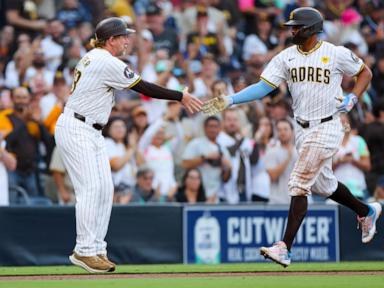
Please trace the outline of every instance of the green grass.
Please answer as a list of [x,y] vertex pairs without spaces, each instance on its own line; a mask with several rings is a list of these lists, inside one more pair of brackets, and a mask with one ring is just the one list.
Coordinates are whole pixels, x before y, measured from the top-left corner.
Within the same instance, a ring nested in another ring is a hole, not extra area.
[[[306,271],[310,272],[327,271],[384,271],[384,262],[341,262],[339,263],[295,263],[290,267],[285,269],[273,263],[239,264],[205,265],[119,265],[117,272],[112,274],[125,273],[201,273],[192,277],[140,278],[92,279],[92,275],[85,279],[45,280],[15,280],[9,281],[1,280],[1,276],[22,275],[49,275],[86,274],[79,268],[72,266],[20,267],[0,267],[0,288],[75,288],[79,287],[84,288],[145,288],[223,288],[248,288],[259,287],[306,288],[311,287],[328,288],[353,288],[384,287],[384,275],[293,275],[288,272]],[[204,273],[209,272],[284,272],[279,275],[264,276],[258,275],[246,276],[238,275],[214,277],[204,277]]]
[[49,281],[17,281],[4,283],[0,281],[0,288],[74,288],[78,287],[85,288],[123,288],[127,287],[142,288],[166,288],[170,287],[185,288],[194,288],[198,287],[207,288],[252,288],[256,287],[271,288],[279,287],[290,288],[306,288],[310,287],[329,288],[339,288],[384,287],[384,276],[370,276],[366,277],[356,276],[282,276],[278,277],[274,276],[254,276],[252,277],[225,277],[195,278],[184,279],[176,278],[148,279],[117,279],[83,280]]
[[[275,271],[293,272],[302,271],[384,271],[384,262],[341,262],[339,263],[294,263],[289,267],[285,269],[280,266],[272,263],[231,264],[209,265],[185,265],[181,264],[161,265],[118,265],[115,273],[195,273],[218,272],[251,272],[260,271],[258,272]],[[0,267],[0,276],[25,275],[54,275],[77,274],[88,274],[83,270],[74,266],[34,266],[32,267]]]

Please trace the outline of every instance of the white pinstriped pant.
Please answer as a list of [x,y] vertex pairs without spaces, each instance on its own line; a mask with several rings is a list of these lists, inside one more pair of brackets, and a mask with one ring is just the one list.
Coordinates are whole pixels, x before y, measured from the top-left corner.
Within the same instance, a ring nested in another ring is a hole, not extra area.
[[296,146],[299,156],[296,162],[290,177],[288,188],[291,196],[309,195],[312,192],[327,197],[331,195],[337,189],[337,180],[333,173],[332,166],[332,157],[337,151],[341,143],[344,136],[344,130],[339,117],[336,114],[331,121],[325,122],[309,128],[303,128],[295,122]]
[[100,130],[99,132],[91,126],[75,118],[71,115],[61,114],[57,122],[55,132],[55,138],[57,146],[74,187],[76,199],[76,230],[77,234],[75,252],[82,256],[94,256],[97,254],[106,254],[106,242],[104,241],[108,228],[113,200],[113,187],[110,164],[106,151],[105,142]]

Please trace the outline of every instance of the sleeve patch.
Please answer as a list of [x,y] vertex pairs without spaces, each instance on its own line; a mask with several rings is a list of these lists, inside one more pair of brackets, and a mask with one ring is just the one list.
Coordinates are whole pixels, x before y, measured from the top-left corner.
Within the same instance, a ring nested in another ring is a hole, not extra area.
[[124,70],[124,76],[129,79],[132,79],[135,75],[133,71],[131,71],[127,66]]
[[359,63],[360,59],[351,51],[351,57],[354,62]]

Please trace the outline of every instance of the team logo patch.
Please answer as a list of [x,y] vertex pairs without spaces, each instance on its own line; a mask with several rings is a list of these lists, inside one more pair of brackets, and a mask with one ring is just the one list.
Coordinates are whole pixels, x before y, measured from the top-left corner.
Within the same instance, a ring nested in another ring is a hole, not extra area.
[[84,66],[85,67],[86,67],[90,64],[91,60],[90,61],[89,56],[88,58],[87,56],[83,58],[82,63]]
[[135,76],[134,72],[132,71],[127,67],[126,67],[124,71],[124,74],[126,78],[131,79]]
[[330,58],[327,56],[325,56],[321,58],[321,62],[325,64],[327,64],[329,62]]
[[358,63],[359,62],[359,58],[351,51],[351,58],[352,58],[354,62]]

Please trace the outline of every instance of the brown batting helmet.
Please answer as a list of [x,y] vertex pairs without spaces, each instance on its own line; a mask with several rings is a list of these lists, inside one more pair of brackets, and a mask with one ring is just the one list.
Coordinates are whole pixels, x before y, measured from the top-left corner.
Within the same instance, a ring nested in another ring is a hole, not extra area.
[[123,19],[116,17],[111,17],[105,19],[98,23],[96,27],[95,34],[97,40],[106,40],[110,38],[111,37],[116,36],[127,35],[135,32],[135,30],[127,28],[127,25]]

